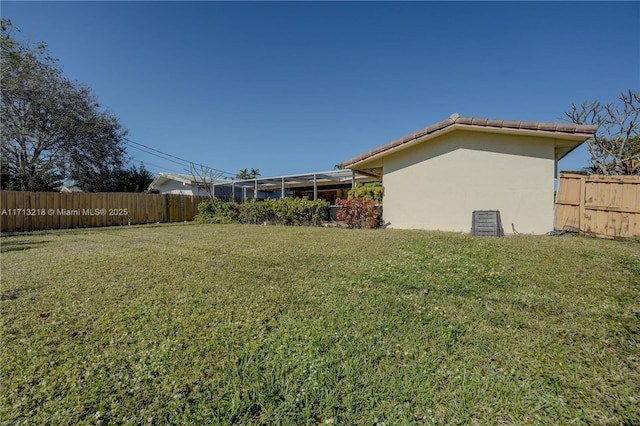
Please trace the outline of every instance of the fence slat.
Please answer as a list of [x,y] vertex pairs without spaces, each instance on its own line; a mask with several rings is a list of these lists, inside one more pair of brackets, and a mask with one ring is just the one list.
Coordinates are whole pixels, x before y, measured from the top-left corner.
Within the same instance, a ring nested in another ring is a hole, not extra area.
[[12,214],[15,207],[15,194],[12,192],[2,191],[2,223],[5,224],[6,222],[6,226],[9,231],[16,231],[16,219],[14,214]]

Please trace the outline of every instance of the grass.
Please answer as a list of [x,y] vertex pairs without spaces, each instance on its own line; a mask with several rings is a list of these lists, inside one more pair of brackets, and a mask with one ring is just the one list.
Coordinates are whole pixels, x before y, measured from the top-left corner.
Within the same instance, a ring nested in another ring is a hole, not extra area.
[[182,224],[43,232],[6,236],[1,239],[2,260],[0,373],[2,378],[0,414],[1,424],[367,424],[640,424],[640,243],[573,237],[533,237],[479,238],[466,235],[389,230],[375,231],[270,226]]

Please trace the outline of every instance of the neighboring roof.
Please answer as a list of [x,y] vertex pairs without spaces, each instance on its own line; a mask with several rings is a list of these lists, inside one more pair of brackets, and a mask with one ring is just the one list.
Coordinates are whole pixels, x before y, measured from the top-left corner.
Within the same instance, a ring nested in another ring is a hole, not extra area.
[[[568,136],[581,138],[585,140],[592,136],[597,130],[598,126],[594,125],[578,125],[570,123],[562,123],[508,120],[467,117],[462,117],[454,113],[447,119],[434,124],[357,156],[342,163],[344,167],[349,168],[365,160],[385,155],[404,148],[421,138],[431,135],[435,135],[443,131],[447,131],[454,128],[476,130],[519,131],[549,134],[564,137]],[[571,149],[561,154],[560,158],[566,155]]]
[[149,186],[148,190],[158,189],[158,187],[166,182],[171,181],[175,181],[183,183],[185,185],[193,186],[197,186],[203,183],[212,183],[216,184],[230,181],[223,179],[219,179],[203,178],[187,174],[183,174],[160,172],[154,179]]
[[58,190],[59,192],[72,193],[81,193],[83,192],[81,188],[75,185],[67,186],[68,185],[63,185],[54,189]]

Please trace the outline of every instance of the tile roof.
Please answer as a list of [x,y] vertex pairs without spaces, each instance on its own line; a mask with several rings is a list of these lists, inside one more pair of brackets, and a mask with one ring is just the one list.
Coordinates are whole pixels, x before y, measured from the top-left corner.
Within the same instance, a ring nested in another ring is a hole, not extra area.
[[467,117],[462,117],[454,113],[449,118],[436,123],[398,139],[352,158],[342,163],[344,167],[348,167],[354,164],[411,142],[416,140],[426,135],[432,134],[455,125],[460,128],[476,128],[480,127],[489,129],[513,129],[529,131],[551,132],[559,134],[570,135],[577,134],[586,136],[585,139],[595,133],[598,127],[595,125],[579,125],[571,123],[561,123],[494,119]]

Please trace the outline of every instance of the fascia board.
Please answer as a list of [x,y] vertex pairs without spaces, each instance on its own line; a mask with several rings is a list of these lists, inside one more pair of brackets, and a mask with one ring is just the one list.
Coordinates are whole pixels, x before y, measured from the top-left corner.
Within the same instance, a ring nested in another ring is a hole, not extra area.
[[385,157],[416,145],[442,136],[456,130],[464,130],[478,132],[502,134],[509,134],[522,136],[525,135],[539,137],[541,136],[555,139],[568,140],[578,142],[577,146],[581,143],[593,136],[589,133],[565,133],[553,131],[525,129],[511,128],[507,128],[503,127],[499,128],[465,124],[454,123],[449,126],[437,131],[393,147],[350,165],[346,168],[356,170],[362,168],[369,168],[373,162],[380,164],[380,160]]

